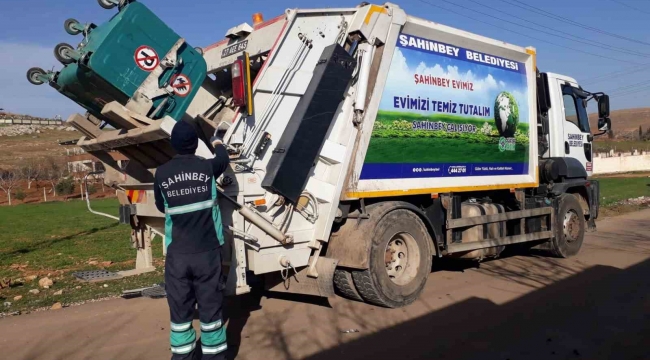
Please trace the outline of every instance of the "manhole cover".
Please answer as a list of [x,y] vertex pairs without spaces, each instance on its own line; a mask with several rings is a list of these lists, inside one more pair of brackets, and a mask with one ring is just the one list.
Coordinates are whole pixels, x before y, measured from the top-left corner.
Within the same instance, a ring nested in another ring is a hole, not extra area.
[[74,276],[80,280],[88,282],[104,281],[108,280],[112,280],[121,278],[122,276],[116,273],[105,270],[93,270],[91,271],[82,271],[73,273]]

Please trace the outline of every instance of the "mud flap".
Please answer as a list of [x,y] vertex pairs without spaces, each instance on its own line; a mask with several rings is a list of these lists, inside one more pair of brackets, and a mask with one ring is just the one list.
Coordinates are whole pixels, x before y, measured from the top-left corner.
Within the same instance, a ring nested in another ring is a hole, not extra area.
[[309,267],[300,268],[296,273],[291,269],[289,275],[285,281],[279,272],[267,274],[265,278],[265,288],[269,291],[291,293],[327,297],[332,297],[335,295],[334,290],[334,282],[333,280],[334,272],[338,264],[338,260],[324,257],[320,257],[316,265],[316,269],[319,275],[318,278],[312,278],[307,275]]
[[599,213],[600,189],[600,183],[596,180],[590,180],[589,193],[590,217],[587,223],[587,231],[592,232],[596,231],[596,223],[595,221],[598,217]]

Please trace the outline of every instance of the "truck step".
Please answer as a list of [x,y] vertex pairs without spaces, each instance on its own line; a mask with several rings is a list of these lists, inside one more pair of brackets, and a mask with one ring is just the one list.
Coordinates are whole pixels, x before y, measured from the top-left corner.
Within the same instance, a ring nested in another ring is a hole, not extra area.
[[492,247],[509,245],[513,244],[547,239],[551,239],[553,235],[552,231],[542,231],[542,232],[498,238],[499,239],[493,239],[463,243],[449,244],[447,252],[449,254],[463,252]]

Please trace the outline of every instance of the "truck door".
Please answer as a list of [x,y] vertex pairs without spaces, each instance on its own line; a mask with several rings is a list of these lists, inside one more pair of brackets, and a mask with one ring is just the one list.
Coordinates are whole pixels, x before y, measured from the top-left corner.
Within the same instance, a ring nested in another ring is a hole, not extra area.
[[592,139],[586,106],[586,101],[580,96],[581,90],[574,84],[567,82],[561,82],[562,95],[564,108],[564,119],[563,123],[564,135],[564,151],[566,157],[572,157],[580,161],[586,170],[590,177],[593,171],[592,156]]

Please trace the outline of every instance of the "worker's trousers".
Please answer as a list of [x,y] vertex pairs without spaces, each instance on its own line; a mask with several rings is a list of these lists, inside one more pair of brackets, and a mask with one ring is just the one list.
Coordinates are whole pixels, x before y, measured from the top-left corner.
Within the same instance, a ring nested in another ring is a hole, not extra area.
[[[221,265],[221,247],[213,250],[196,254],[183,254],[171,253],[167,254],[165,269],[165,277],[167,297],[171,316],[171,334],[170,339],[172,355],[172,360],[207,359],[224,359],[227,348],[226,337],[226,329],[223,323],[222,310],[224,281],[222,280]],[[201,335],[200,340],[197,345],[196,333],[192,325],[196,303],[198,306]]]

